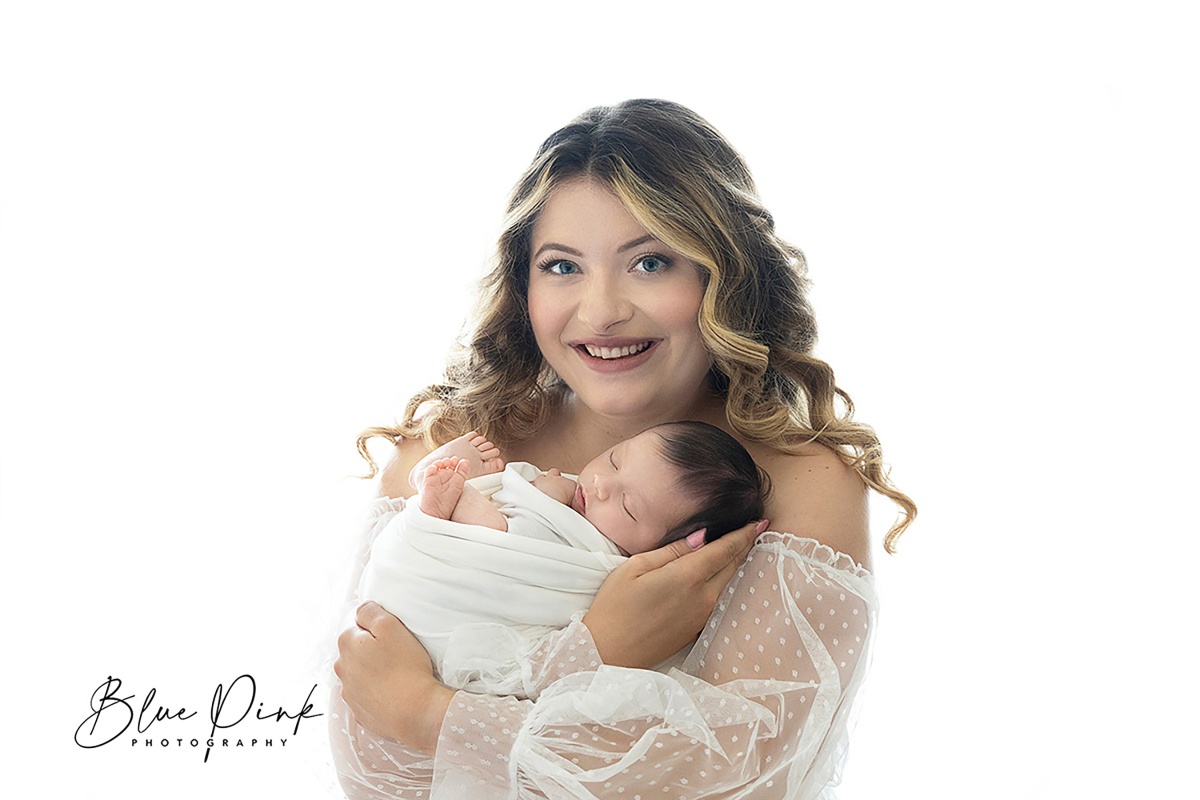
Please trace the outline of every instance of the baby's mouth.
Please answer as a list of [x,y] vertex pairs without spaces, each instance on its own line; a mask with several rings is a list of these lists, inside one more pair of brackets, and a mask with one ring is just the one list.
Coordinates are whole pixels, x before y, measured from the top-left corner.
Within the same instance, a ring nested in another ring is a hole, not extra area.
[[653,345],[654,341],[647,341],[636,344],[620,347],[609,348],[585,343],[576,347],[591,357],[606,360],[613,360],[639,354]]

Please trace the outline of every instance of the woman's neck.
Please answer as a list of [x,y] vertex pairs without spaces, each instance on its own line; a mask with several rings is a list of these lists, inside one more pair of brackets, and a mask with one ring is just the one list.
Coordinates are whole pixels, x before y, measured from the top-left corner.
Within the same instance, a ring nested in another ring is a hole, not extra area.
[[570,464],[571,470],[576,470],[600,453],[619,442],[632,437],[652,426],[671,421],[698,420],[726,428],[723,398],[706,389],[689,402],[680,404],[667,412],[644,417],[610,417],[596,412],[581,402],[572,394],[565,395],[552,436],[558,443],[562,452],[569,453]]

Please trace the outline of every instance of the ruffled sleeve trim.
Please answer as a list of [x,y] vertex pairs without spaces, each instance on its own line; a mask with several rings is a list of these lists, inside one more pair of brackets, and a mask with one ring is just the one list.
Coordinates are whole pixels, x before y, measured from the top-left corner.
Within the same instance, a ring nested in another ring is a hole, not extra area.
[[404,509],[406,501],[402,498],[377,497],[368,508],[367,519],[368,523],[373,523],[381,516],[390,512],[398,512]]
[[848,573],[858,578],[873,579],[872,573],[849,556],[813,539],[783,532],[767,531],[759,536],[755,546],[788,551],[800,557],[838,571]]

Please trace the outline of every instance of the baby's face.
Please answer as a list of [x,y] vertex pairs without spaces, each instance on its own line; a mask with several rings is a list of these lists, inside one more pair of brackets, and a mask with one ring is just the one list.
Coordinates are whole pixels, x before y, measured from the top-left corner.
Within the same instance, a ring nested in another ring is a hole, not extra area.
[[677,467],[668,463],[660,453],[661,441],[657,433],[649,430],[616,445],[587,464],[580,472],[576,493],[570,505],[616,545],[626,555],[644,552],[655,548],[671,527],[695,512],[695,503],[685,497],[677,485],[683,477]]

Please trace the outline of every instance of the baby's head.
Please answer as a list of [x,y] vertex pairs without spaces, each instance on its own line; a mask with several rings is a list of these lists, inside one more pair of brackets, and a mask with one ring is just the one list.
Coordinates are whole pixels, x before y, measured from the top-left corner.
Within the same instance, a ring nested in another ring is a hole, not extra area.
[[675,422],[655,426],[618,444],[587,464],[580,472],[577,491],[571,506],[628,555],[651,550],[705,527],[708,542],[751,521],[763,518],[770,481],[737,440],[714,426],[698,422]]

